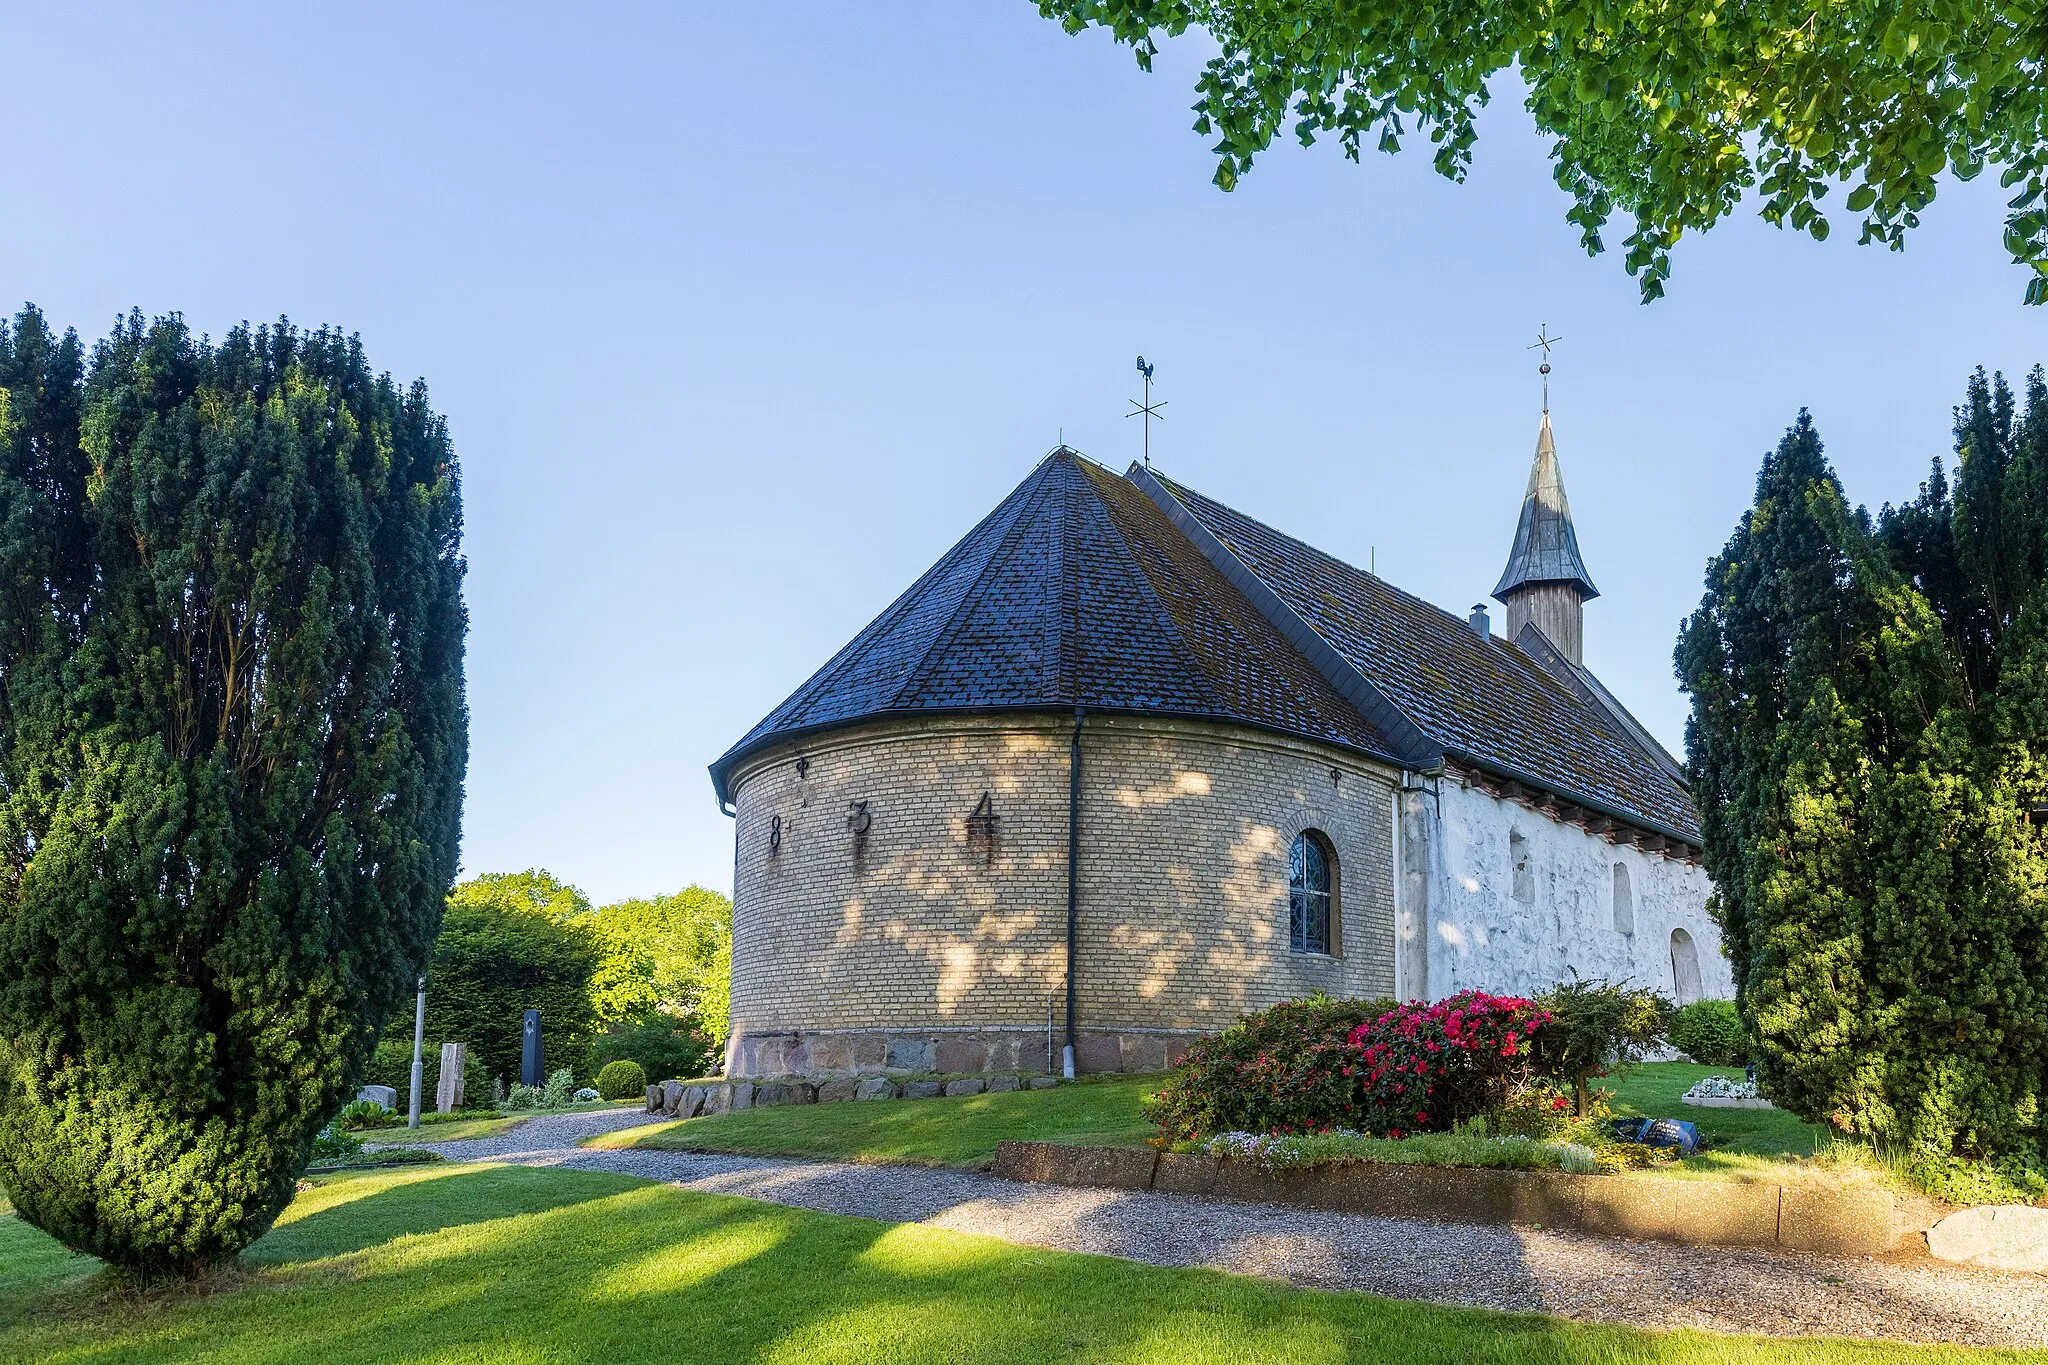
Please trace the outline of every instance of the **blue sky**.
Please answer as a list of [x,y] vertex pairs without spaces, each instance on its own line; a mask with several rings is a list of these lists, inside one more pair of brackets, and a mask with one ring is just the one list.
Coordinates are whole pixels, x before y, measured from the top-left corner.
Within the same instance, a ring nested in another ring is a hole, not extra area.
[[602,899],[730,881],[731,837],[703,769],[997,502],[1059,438],[1119,470],[1138,452],[1133,356],[1158,364],[1155,463],[1183,481],[1460,613],[1491,587],[1505,557],[1535,437],[1539,396],[1529,342],[1541,322],[1561,337],[1551,403],[1584,557],[1605,595],[1587,608],[1587,660],[1668,745],[1679,744],[1685,710],[1668,663],[1675,630],[1750,494],[1758,459],[1806,404],[1854,499],[1908,497],[1949,440],[1949,411],[1973,365],[2018,372],[2047,357],[2048,311],[2018,306],[2023,279],[2003,258],[1995,178],[1946,189],[1903,255],[1856,247],[1846,219],[1823,247],[1742,216],[1679,249],[1669,298],[1644,308],[1615,256],[1586,259],[1511,81],[1486,116],[1470,182],[1441,181],[1420,151],[1349,164],[1331,147],[1272,151],[1231,196],[1213,190],[1205,143],[1188,129],[1201,40],[1171,46],[1148,77],[1099,33],[1068,38],[1024,0],[978,2],[609,7],[253,7],[180,17],[138,5],[16,7],[0,23],[6,212],[0,214],[0,291],[94,337],[130,305],[211,331],[279,316],[359,331],[376,365],[428,383],[465,463],[472,735],[463,863],[467,872],[546,866]]

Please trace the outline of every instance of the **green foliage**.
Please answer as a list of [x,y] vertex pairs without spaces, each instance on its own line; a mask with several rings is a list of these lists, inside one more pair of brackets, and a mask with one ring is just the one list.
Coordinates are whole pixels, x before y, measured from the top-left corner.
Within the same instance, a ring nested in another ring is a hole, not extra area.
[[487,875],[464,881],[450,894],[441,933],[435,944],[428,993],[427,1035],[465,1041],[488,1075],[504,1079],[519,1075],[524,1010],[541,1010],[543,1055],[547,1063],[587,1069],[587,1045],[598,1023],[589,988],[600,961],[599,945],[573,914],[559,920],[544,912],[550,905],[583,904],[581,896],[541,871],[510,876]]
[[345,1129],[353,1131],[388,1127],[393,1125],[397,1118],[397,1113],[372,1100],[359,1099],[344,1106],[333,1120]]
[[726,1037],[732,908],[727,897],[694,885],[679,893],[619,902],[585,913],[580,920],[592,930],[600,946],[601,962],[592,984],[592,1001],[606,1027],[617,1028],[646,1021],[655,1014],[688,1020],[714,1045]]
[[538,1107],[549,1109],[563,1108],[572,1102],[572,1093],[577,1087],[574,1072],[567,1068],[560,1068],[549,1074],[539,1096]]
[[146,1275],[195,1272],[232,1256],[266,1229],[290,1199],[317,1134],[353,1091],[372,1042],[425,965],[456,864],[465,741],[458,473],[445,428],[419,384],[406,391],[371,371],[357,340],[332,331],[236,327],[214,346],[177,319],[125,318],[89,357],[29,308],[0,331],[0,1176],[19,1214],[76,1248]]
[[1664,1040],[1673,1009],[1670,1001],[1652,989],[1622,986],[1605,980],[1573,980],[1538,995],[1534,1003],[1551,1017],[1535,1032],[1533,1058],[1536,1072],[1565,1084],[1573,1093],[1575,1117],[1587,1117],[1591,1102],[1590,1081],[1628,1067]]
[[1605,250],[1601,230],[1616,211],[1633,216],[1623,258],[1645,301],[1662,295],[1671,249],[1684,233],[1710,228],[1756,190],[1764,219],[1824,241],[1831,233],[1826,196],[1844,186],[1843,210],[1860,221],[1861,240],[1900,249],[1946,172],[1966,181],[1994,164],[2011,190],[2004,242],[2015,261],[2031,267],[2027,303],[2048,300],[2048,92],[2038,78],[2048,44],[2032,10],[1976,4],[1912,10],[1895,5],[1814,6],[1801,0],[1753,0],[1740,6],[1670,6],[1639,0],[1471,5],[1439,0],[1382,0],[1333,6],[1320,0],[1039,0],[1040,13],[1074,30],[1107,27],[1149,71],[1160,40],[1199,27],[1220,49],[1198,78],[1195,132],[1215,138],[1216,184],[1227,192],[1276,139],[1290,132],[1304,146],[1331,135],[1354,161],[1368,145],[1392,153],[1410,133],[1427,133],[1437,171],[1459,182],[1470,168],[1477,113],[1509,70],[1529,88],[1524,106],[1551,143],[1554,179],[1575,201],[1567,216],[1590,254]]
[[333,1162],[360,1155],[363,1150],[363,1142],[344,1127],[338,1118],[316,1133],[311,1145],[309,1159],[314,1162]]
[[1953,493],[1938,468],[1916,501],[1875,518],[1849,508],[1805,413],[1762,466],[1755,507],[1708,570],[1706,597],[1679,639],[1677,670],[1694,703],[1687,744],[1719,916],[1765,1093],[1796,1114],[1923,1162],[2039,1154],[2042,1087],[2048,1079],[2048,936],[2043,933],[2048,850],[2028,811],[2048,797],[2048,599],[2041,574],[2048,523],[2048,394],[2036,372],[2022,417],[2002,384],[1975,378],[1957,423],[1960,472]]
[[1907,1164],[1901,1173],[1909,1183],[1935,1198],[1960,1206],[1995,1204],[2039,1204],[2048,1194],[2048,1172],[2038,1154],[2022,1151],[1997,1160],[1974,1160],[1950,1156],[1925,1158]]
[[645,1096],[648,1084],[647,1074],[638,1063],[630,1060],[616,1060],[605,1065],[598,1075],[595,1086],[605,1100],[619,1100]]
[[1359,1056],[1349,1040],[1350,1033],[1399,1007],[1391,1000],[1340,999],[1320,995],[1285,1002],[1243,1017],[1224,1032],[1196,1043],[1147,1110],[1167,1141],[1187,1140],[1223,1132],[1303,1131],[1358,1123],[1359,1084],[1354,1072]]
[[[461,883],[452,896],[447,942],[437,947],[435,987],[429,994],[429,1030],[471,1039],[471,1052],[493,1076],[516,1075],[523,1009],[542,1008],[544,1054],[582,1074],[615,1059],[633,1059],[651,1074],[686,1076],[706,1071],[728,1026],[731,906],[725,896],[693,886],[680,893],[593,908],[582,893],[540,869],[514,874],[485,874]],[[489,913],[491,927],[486,934],[471,909]]]
[[1739,1013],[1733,1002],[1719,999],[1703,999],[1678,1009],[1673,1017],[1668,1036],[1671,1045],[1699,1064],[1712,1066],[1743,1066],[1748,1060],[1748,1044]]
[[596,1060],[607,1064],[623,1060],[637,1063],[649,1077],[686,1078],[708,1074],[718,1069],[718,1055],[690,1021],[657,1010],[619,1026],[598,1038],[591,1046]]

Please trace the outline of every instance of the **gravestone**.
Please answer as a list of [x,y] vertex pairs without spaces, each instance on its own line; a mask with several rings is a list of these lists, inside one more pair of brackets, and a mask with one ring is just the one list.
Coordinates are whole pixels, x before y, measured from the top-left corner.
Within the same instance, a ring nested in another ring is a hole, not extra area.
[[524,1015],[521,1074],[523,1084],[537,1088],[545,1086],[546,1080],[542,1050],[542,1039],[539,1009],[527,1009]]
[[436,1090],[436,1110],[441,1113],[455,1112],[462,1107],[464,1099],[464,1070],[466,1063],[466,1043],[446,1042],[441,1045],[440,1066]]
[[361,1087],[358,1094],[358,1100],[375,1102],[386,1109],[396,1110],[397,1091],[394,1087],[374,1084]]

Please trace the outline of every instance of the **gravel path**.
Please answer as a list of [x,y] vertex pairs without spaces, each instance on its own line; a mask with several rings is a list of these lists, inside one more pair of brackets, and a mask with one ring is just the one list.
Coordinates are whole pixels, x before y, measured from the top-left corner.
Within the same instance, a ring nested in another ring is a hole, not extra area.
[[1317,1288],[1363,1290],[1394,1297],[1548,1313],[1575,1319],[1653,1327],[1791,1335],[1837,1335],[2011,1347],[2048,1347],[2048,1277],[1979,1271],[1920,1257],[1836,1259],[1765,1250],[1697,1248],[1604,1239],[1518,1227],[1480,1226],[1361,1216],[1182,1196],[1021,1184],[974,1172],[649,1151],[588,1151],[565,1145],[582,1136],[648,1121],[645,1115],[606,1113],[533,1120],[503,1138],[435,1145],[449,1157],[609,1171],[714,1193],[894,1222],[916,1222],[1036,1246],[1102,1254],[1167,1266],[1205,1266]]
[[[666,1121],[636,1106],[530,1117],[494,1137],[439,1142],[410,1140],[411,1130],[403,1130],[387,1142],[365,1144],[367,1150],[393,1146],[432,1150],[451,1160],[497,1160],[572,1149],[583,1138],[610,1131]],[[423,1136],[433,1131],[429,1125],[418,1130]]]

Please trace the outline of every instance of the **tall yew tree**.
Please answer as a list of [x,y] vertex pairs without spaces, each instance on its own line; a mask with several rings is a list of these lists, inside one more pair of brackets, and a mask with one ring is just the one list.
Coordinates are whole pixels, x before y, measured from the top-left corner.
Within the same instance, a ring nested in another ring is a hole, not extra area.
[[2048,525],[2042,477],[2048,442],[2048,399],[2037,373],[2022,417],[2004,386],[1976,375],[1957,417],[1958,469],[1953,488],[1939,460],[1917,499],[1875,518],[1848,506],[1805,413],[1762,467],[1755,506],[1708,569],[1706,597],[1681,634],[1676,667],[1693,704],[1687,743],[1727,949],[1770,1094],[1803,1117],[1884,1143],[1937,1170],[1956,1157],[2037,1164],[2043,1147],[2039,1108],[2048,1077],[2048,844],[2029,814],[2048,797],[2048,594],[2042,572]]
[[192,1273],[232,1256],[266,1230],[291,1197],[314,1135],[350,1092],[377,1032],[427,963],[456,861],[466,742],[459,478],[446,429],[419,384],[406,391],[371,371],[355,338],[278,326],[236,329],[214,346],[173,317],[147,324],[134,313],[87,357],[30,307],[0,331],[0,1178],[19,1213],[73,1247],[145,1274]]

